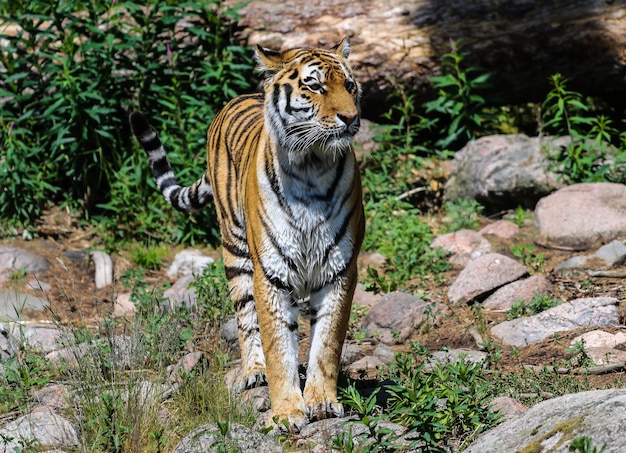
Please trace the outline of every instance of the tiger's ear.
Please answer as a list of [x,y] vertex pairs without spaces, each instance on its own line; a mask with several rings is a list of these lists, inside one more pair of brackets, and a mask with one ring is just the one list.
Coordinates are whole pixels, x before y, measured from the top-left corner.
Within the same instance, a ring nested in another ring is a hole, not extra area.
[[267,75],[265,76],[270,76],[276,73],[283,68],[284,62],[281,53],[273,50],[267,49],[258,44],[255,53],[255,60],[257,63],[257,69]]
[[338,55],[342,55],[343,59],[348,59],[351,50],[350,43],[350,38],[348,37],[344,37],[341,42],[340,42],[331,49],[335,51]]

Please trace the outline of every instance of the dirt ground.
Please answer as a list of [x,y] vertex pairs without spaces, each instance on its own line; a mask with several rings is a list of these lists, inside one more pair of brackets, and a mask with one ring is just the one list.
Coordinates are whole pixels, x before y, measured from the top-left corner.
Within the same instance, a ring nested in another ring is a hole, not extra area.
[[[128,291],[118,282],[108,288],[97,290],[94,283],[94,265],[88,260],[88,250],[97,240],[94,232],[68,229],[61,234],[49,234],[27,241],[18,237],[1,239],[0,244],[20,248],[46,257],[51,264],[48,272],[35,278],[30,275],[23,279],[9,279],[0,284],[0,288],[12,288],[50,300],[50,311],[39,316],[65,324],[78,325],[97,328],[101,320],[110,314],[117,294]],[[476,310],[464,305],[452,307],[452,314],[444,318],[436,325],[417,331],[413,338],[433,350],[437,350],[445,346],[453,348],[478,349],[476,331],[484,338],[488,339],[491,326],[506,319],[506,315]],[[554,266],[577,252],[543,247],[536,244],[535,252],[544,254],[543,274],[553,283],[554,296],[564,300],[595,296],[612,296],[620,300],[620,309],[624,311],[625,299],[624,279],[591,277],[584,274],[563,276],[553,271]],[[497,367],[503,371],[519,371],[522,365],[563,367],[564,362],[571,354],[565,352],[572,338],[589,329],[578,329],[517,350],[507,346],[496,344],[503,353]],[[622,370],[585,377],[592,388],[621,387],[626,386],[626,371]],[[446,293],[448,287],[458,273],[458,269],[447,272],[443,283],[430,282],[423,284],[421,292],[429,297],[431,301],[447,302]],[[533,231],[531,226],[523,228],[519,236],[511,240],[500,240],[490,237],[494,251],[512,256],[508,248],[514,244],[532,242]],[[133,266],[124,256],[113,255],[116,277]],[[155,284],[167,280],[164,266],[159,272],[147,273],[147,282]],[[27,284],[34,281],[51,285],[44,292],[31,290]],[[177,249],[172,247],[169,259],[173,259]],[[204,252],[219,256],[218,249]],[[407,350],[407,344],[394,349]],[[606,330],[615,332],[618,327]]]

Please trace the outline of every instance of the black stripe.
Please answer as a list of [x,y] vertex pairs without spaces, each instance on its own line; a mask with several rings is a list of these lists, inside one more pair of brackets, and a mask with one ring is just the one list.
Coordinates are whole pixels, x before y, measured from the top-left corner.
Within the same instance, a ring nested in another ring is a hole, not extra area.
[[225,266],[224,268],[226,277],[229,281],[239,276],[244,275],[252,275],[254,271],[241,267],[229,266]]
[[234,308],[238,311],[244,308],[245,305],[251,302],[254,302],[254,296],[250,294],[243,297],[239,299],[234,299],[232,300]]
[[298,270],[298,267],[291,257],[290,257],[285,253],[277,239],[273,233],[272,230],[265,220],[265,219],[261,212],[260,218],[267,235],[269,237],[271,244],[276,250],[279,254],[283,261],[286,263],[290,270],[294,271],[294,272]]
[[249,259],[250,258],[250,254],[248,250],[238,246],[235,244],[229,242],[223,241],[222,244],[224,248],[225,249],[232,255],[239,258],[245,258]]

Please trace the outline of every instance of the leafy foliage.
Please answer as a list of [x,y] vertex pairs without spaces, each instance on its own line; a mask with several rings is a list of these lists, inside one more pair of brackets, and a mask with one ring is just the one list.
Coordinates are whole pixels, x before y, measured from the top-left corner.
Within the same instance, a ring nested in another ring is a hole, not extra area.
[[365,207],[369,217],[369,226],[367,230],[363,246],[363,250],[377,250],[387,258],[384,276],[380,275],[370,268],[369,275],[375,285],[384,292],[392,291],[405,285],[410,279],[416,278],[427,279],[432,275],[436,278],[438,274],[448,269],[449,265],[441,249],[431,249],[430,244],[434,238],[432,230],[428,224],[420,218],[418,210],[406,203],[391,198],[375,203],[371,203]]
[[395,366],[390,367],[391,379],[395,379],[398,384],[387,386],[390,397],[390,411],[393,419],[408,427],[410,433],[416,433],[419,437],[414,446],[422,449],[422,451],[443,452],[449,451],[454,442],[467,446],[476,435],[498,423],[499,415],[491,410],[488,401],[487,382],[481,364],[463,361],[447,364],[435,364],[430,368],[426,368],[426,362],[418,357],[427,355],[426,349],[419,344],[412,344],[411,352],[397,355]]
[[[626,153],[624,153],[626,135],[615,127],[612,120],[604,114],[594,115],[591,108],[585,101],[582,94],[567,89],[568,79],[557,73],[550,77],[552,87],[542,104],[543,112],[543,129],[557,135],[568,135],[572,139],[570,143],[553,154],[548,156],[552,163],[552,170],[560,174],[566,183],[587,182],[594,182],[606,180],[620,182],[625,181],[626,161]],[[615,145],[621,146],[620,152],[616,152]]]
[[[130,138],[127,115],[131,109],[141,109],[151,118],[157,131],[163,132],[165,145],[170,149],[172,162],[184,168],[179,172],[181,179],[195,179],[202,170],[202,151],[207,124],[218,108],[239,92],[250,89],[252,65],[247,49],[233,44],[230,27],[236,11],[224,9],[218,0],[176,3],[152,0],[143,5],[128,1],[91,0],[88,4],[78,0],[60,1],[27,0],[4,9],[0,22],[16,30],[15,36],[2,33],[0,53],[0,98],[8,100],[0,104],[0,145],[6,152],[0,162],[3,189],[0,193],[0,217],[25,222],[37,216],[50,200],[81,208],[86,217],[100,213],[115,220],[105,225],[112,230],[116,224],[127,224],[129,228],[114,231],[121,235],[173,235],[175,227],[159,227],[156,217],[168,218],[169,208],[158,202],[147,161]],[[211,228],[198,229],[193,233],[183,233],[178,240],[211,234]]]

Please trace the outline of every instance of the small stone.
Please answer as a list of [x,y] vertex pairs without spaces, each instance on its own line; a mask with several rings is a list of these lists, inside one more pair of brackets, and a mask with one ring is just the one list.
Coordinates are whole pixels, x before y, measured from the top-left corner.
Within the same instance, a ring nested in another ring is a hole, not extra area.
[[432,369],[435,364],[444,365],[463,361],[466,363],[483,363],[486,359],[488,355],[486,352],[473,350],[457,349],[451,349],[443,351],[436,351],[431,354],[427,360],[426,369]]
[[492,411],[498,411],[506,421],[526,411],[527,407],[523,405],[514,399],[510,397],[496,397],[491,401]]
[[626,333],[620,332],[613,334],[600,330],[593,330],[578,336],[571,341],[570,346],[580,341],[584,341],[587,348],[588,347],[605,347],[612,348],[618,345],[626,342]]
[[379,343],[374,351],[374,356],[380,359],[383,363],[387,364],[395,362],[395,352],[388,346],[382,343]]
[[97,289],[101,289],[111,285],[113,281],[113,263],[110,255],[102,251],[94,251],[90,254],[95,266],[95,285]]
[[234,343],[238,342],[238,328],[237,321],[235,317],[231,317],[227,322],[223,324],[220,331],[222,339],[229,343]]
[[123,293],[118,295],[115,299],[113,309],[113,316],[117,318],[125,318],[132,319],[135,315],[136,309],[135,305],[131,300],[131,293]]
[[614,240],[609,243],[601,247],[596,251],[594,255],[605,262],[607,266],[612,267],[620,266],[626,262],[626,246],[621,242],[617,240]]
[[483,309],[495,312],[507,312],[519,299],[529,304],[537,294],[541,295],[550,293],[552,285],[546,278],[541,275],[534,275],[527,278],[510,283],[498,289],[482,303]]
[[356,344],[350,343],[344,343],[342,350],[341,358],[340,362],[341,362],[342,367],[346,367],[356,361],[358,357],[360,357],[362,352],[360,346]]
[[213,264],[214,260],[212,257],[206,256],[199,250],[189,249],[177,253],[172,263],[167,271],[167,275],[170,280],[173,280],[178,277],[192,275],[200,275],[207,266]]
[[517,236],[519,233],[519,227],[511,221],[501,219],[482,228],[479,232],[484,235],[493,235],[504,239],[508,239]]
[[450,309],[441,304],[426,302],[414,296],[399,292],[393,292],[384,296],[381,301],[369,310],[362,323],[362,328],[379,337],[381,342],[388,344],[399,344],[405,342],[423,322],[435,321],[442,314]]
[[469,262],[467,266],[460,273],[448,290],[448,296],[451,303],[455,304],[468,303],[522,277],[528,273],[527,269],[523,265],[508,257],[500,254],[493,253],[481,256]]
[[190,308],[197,304],[196,288],[190,286],[190,284],[196,280],[193,274],[187,274],[178,279],[172,286],[172,287],[163,292],[164,297],[169,301],[169,308],[185,307]]
[[487,254],[491,252],[491,245],[487,239],[480,233],[467,229],[463,229],[452,233],[448,233],[437,237],[430,245],[431,248],[441,248],[450,253],[451,255],[447,260],[452,264],[459,267],[465,267],[469,261],[483,255]]

